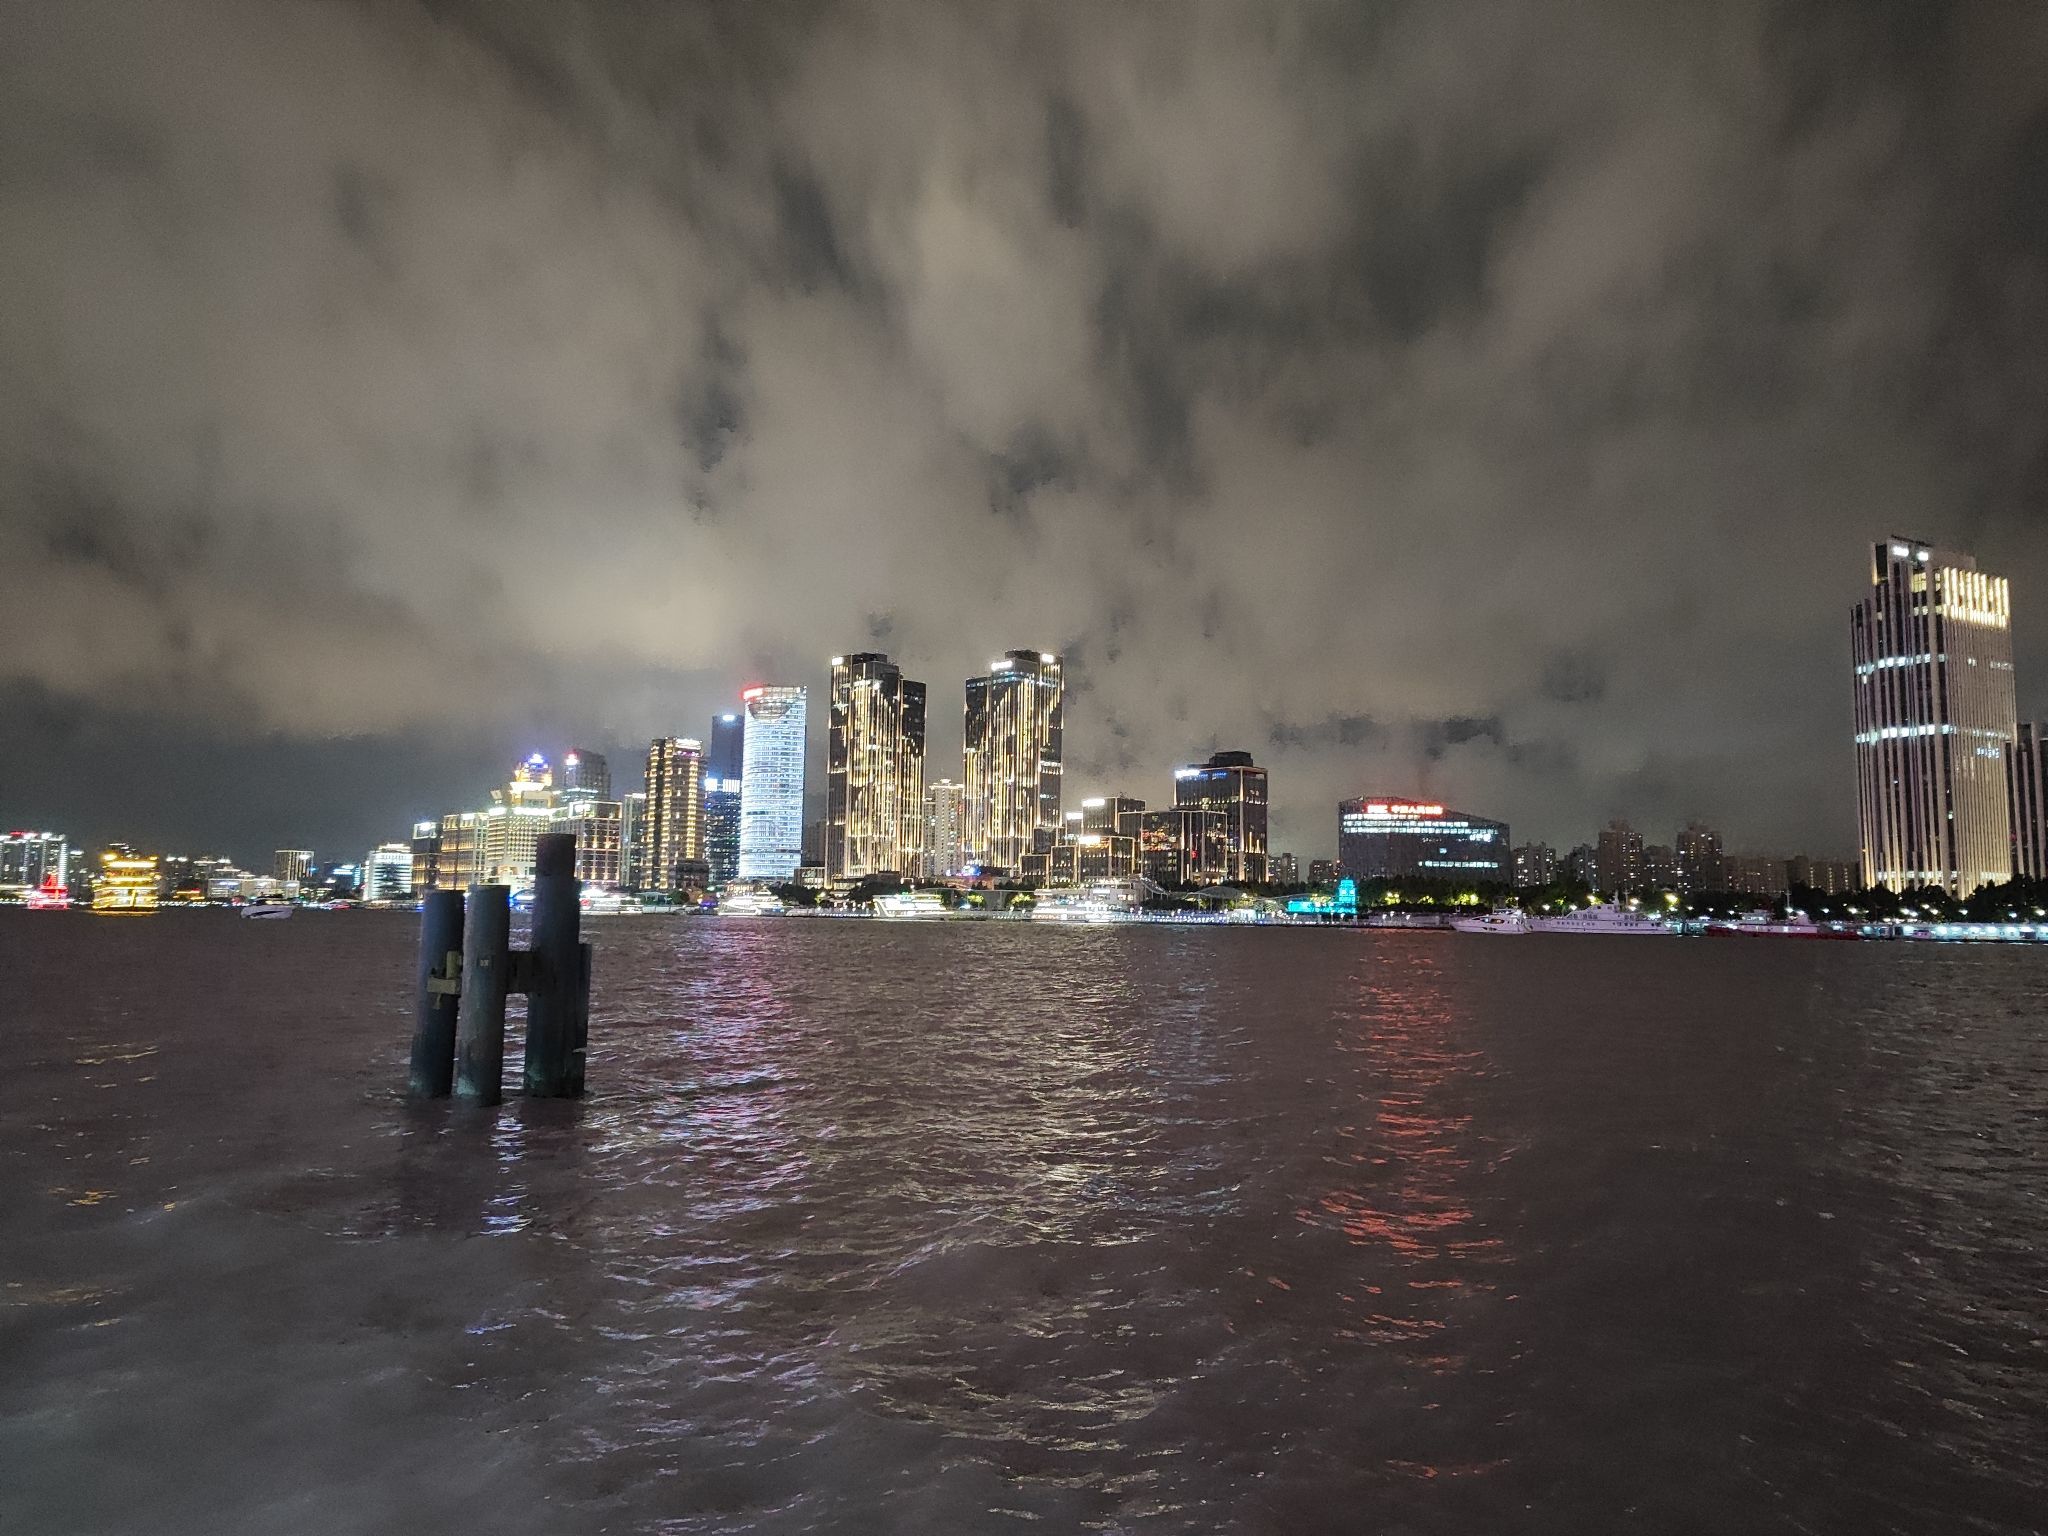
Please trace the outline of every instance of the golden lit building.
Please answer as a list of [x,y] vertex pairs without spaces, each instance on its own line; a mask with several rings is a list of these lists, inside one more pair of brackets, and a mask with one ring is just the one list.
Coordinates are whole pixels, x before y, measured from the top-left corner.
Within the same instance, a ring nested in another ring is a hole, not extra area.
[[94,884],[93,908],[97,911],[154,911],[158,904],[158,860],[155,855],[142,853],[127,844],[111,844],[101,855],[101,870]]
[[992,663],[989,674],[967,679],[964,728],[965,840],[968,859],[985,866],[1020,870],[1025,854],[1047,851],[1060,834],[1062,823],[1063,724],[1064,684],[1062,659],[1050,653],[1014,649]]
[[676,890],[682,883],[682,865],[704,859],[703,796],[704,756],[701,742],[688,738],[659,738],[651,741],[646,760],[644,818],[638,830],[640,845],[638,882],[644,890]]
[[587,884],[617,887],[625,880],[622,801],[576,798],[561,806],[549,831],[570,833],[576,837],[576,877]]
[[887,873],[915,875],[921,871],[925,813],[923,779],[926,726],[927,685],[903,678],[900,668],[881,653],[860,653],[831,659],[827,764],[827,820],[824,855],[828,881]]
[[2017,727],[2007,580],[1978,571],[1974,557],[1895,537],[1873,548],[1870,591],[1852,612],[1859,829],[1865,886],[1899,889],[1936,885],[1957,898],[2010,878],[2014,853],[2005,764]]

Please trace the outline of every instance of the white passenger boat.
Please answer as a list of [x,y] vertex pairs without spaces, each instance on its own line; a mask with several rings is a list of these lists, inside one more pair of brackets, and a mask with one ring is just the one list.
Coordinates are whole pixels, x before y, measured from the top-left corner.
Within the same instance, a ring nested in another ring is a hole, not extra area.
[[1551,917],[1539,917],[1533,920],[1532,931],[1544,933],[1587,934],[1608,934],[1634,936],[1676,936],[1676,931],[1655,918],[1637,910],[1609,905],[1598,905]]
[[786,905],[773,891],[761,886],[735,884],[726,888],[719,898],[718,911],[721,915],[748,916],[777,916],[786,914]]
[[1794,913],[1781,920],[1768,910],[1752,911],[1736,919],[1710,921],[1704,930],[1708,936],[1767,937],[1816,939],[1855,939],[1861,936],[1854,930],[1820,926],[1802,913]]
[[943,896],[937,891],[926,890],[885,893],[875,896],[873,904],[876,916],[899,919],[922,918],[943,918],[949,914]]
[[1523,935],[1533,931],[1529,919],[1522,911],[1516,909],[1477,916],[1455,918],[1451,925],[1457,932],[1500,935]]
[[245,904],[240,910],[240,915],[245,918],[254,919],[284,919],[290,917],[295,909],[293,904],[283,902],[256,901]]

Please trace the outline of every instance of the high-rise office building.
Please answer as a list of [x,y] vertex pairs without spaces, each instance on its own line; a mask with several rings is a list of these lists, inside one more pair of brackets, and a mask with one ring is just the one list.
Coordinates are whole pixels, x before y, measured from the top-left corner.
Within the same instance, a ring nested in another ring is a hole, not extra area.
[[1169,809],[1141,810],[1119,817],[1120,834],[1134,839],[1138,864],[1146,877],[1163,886],[1224,884],[1227,855],[1228,827],[1224,811],[1178,807]]
[[924,814],[923,777],[926,728],[926,684],[905,679],[900,668],[881,653],[856,653],[831,659],[827,756],[827,830],[825,856],[828,879],[856,879],[881,873],[914,874],[920,872]]
[[61,891],[67,889],[70,878],[68,841],[63,835],[46,832],[15,831],[0,835],[0,896],[21,896],[31,891]]
[[927,874],[935,878],[958,872],[967,863],[964,845],[965,823],[964,785],[954,780],[939,779],[927,786],[925,793],[924,853]]
[[427,848],[434,888],[460,890],[477,883],[503,883],[517,890],[531,885],[538,835],[551,829],[558,813],[552,768],[544,755],[535,752],[516,766],[508,783],[492,792],[492,804],[480,810],[453,812],[440,818],[438,831],[429,842],[422,834],[423,823],[415,828],[416,863],[421,845]]
[[440,855],[440,819],[417,820],[413,825],[410,846],[412,861],[412,888],[415,894],[441,889],[454,888],[452,881],[444,883]]
[[637,891],[645,888],[645,855],[644,834],[647,798],[644,790],[627,792],[621,799],[620,829],[622,884],[629,890]]
[[551,831],[569,833],[576,838],[575,876],[587,886],[618,888],[626,883],[627,872],[622,802],[580,794],[564,796]]
[[1178,808],[1222,811],[1225,817],[1226,848],[1222,882],[1264,882],[1267,871],[1268,786],[1266,770],[1257,766],[1248,752],[1224,751],[1213,754],[1205,763],[1175,769],[1175,801]]
[[742,794],[737,874],[743,880],[788,880],[797,872],[803,854],[807,705],[807,690],[802,686],[752,686],[741,693],[745,719],[742,759]]
[[2006,750],[2007,795],[2012,848],[2012,869],[2014,876],[2034,880],[2048,879],[2048,738],[2048,730],[2034,722],[2017,723],[2014,743]]
[[1021,869],[1024,854],[1048,849],[1061,830],[1064,678],[1061,658],[1050,653],[1014,649],[992,663],[989,674],[966,680],[963,752],[968,854],[974,863],[1000,868]]
[[610,771],[605,755],[586,748],[570,748],[564,758],[561,791],[564,799],[581,798],[604,801],[612,799]]
[[707,756],[704,786],[704,853],[711,886],[719,889],[737,878],[744,753],[744,716],[738,712],[726,712],[714,717]]
[[1081,803],[1081,826],[1084,831],[1103,834],[1136,835],[1136,827],[1126,824],[1134,817],[1146,811],[1145,800],[1123,795],[1086,798]]
[[1440,804],[1400,799],[1368,797],[1342,802],[1339,807],[1339,857],[1344,876],[1361,881],[1402,878],[1507,884],[1513,877],[1508,824],[1450,809]]
[[1555,848],[1548,844],[1537,842],[1521,845],[1513,850],[1512,859],[1513,883],[1518,888],[1539,888],[1551,885],[1557,877],[1558,857]]
[[1287,852],[1268,855],[1268,879],[1277,884],[1290,886],[1300,884],[1300,863],[1295,854]]
[[2013,848],[2004,765],[2017,728],[2007,580],[1978,571],[1973,557],[1896,537],[1873,547],[1870,592],[1852,611],[1858,801],[1864,884],[1897,890],[1933,884],[1958,897],[2010,877]]
[[1644,842],[1626,821],[1616,819],[1600,832],[1597,843],[1597,891],[1606,896],[1624,896],[1638,893],[1645,887]]
[[305,879],[313,863],[315,851],[307,849],[277,849],[273,857],[273,877],[280,882],[300,882]]
[[701,742],[691,738],[657,738],[650,742],[646,763],[644,821],[640,829],[640,880],[643,890],[666,891],[682,888],[682,864],[703,859],[703,805],[704,755]]
[[1695,820],[1677,834],[1674,847],[1679,891],[1687,896],[1727,889],[1723,845],[1719,832]]
[[413,848],[410,842],[391,842],[378,845],[367,853],[361,869],[361,900],[367,904],[390,904],[410,901],[413,896]]

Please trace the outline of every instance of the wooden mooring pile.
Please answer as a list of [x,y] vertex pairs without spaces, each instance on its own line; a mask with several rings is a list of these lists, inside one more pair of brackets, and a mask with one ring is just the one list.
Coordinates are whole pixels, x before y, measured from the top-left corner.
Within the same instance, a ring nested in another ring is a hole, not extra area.
[[502,884],[472,885],[467,892],[429,891],[422,905],[416,1016],[409,1079],[412,1098],[449,1098],[484,1105],[503,1102],[506,999],[515,992],[528,997],[523,1087],[528,1098],[580,1097],[584,1091],[592,949],[580,937],[580,884],[575,875],[575,835],[543,834],[538,838],[530,939],[526,950],[512,950],[510,887]]

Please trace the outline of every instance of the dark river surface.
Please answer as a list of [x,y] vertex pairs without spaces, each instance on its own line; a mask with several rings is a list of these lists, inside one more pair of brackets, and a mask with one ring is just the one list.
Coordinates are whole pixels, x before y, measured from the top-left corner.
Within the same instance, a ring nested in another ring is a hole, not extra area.
[[105,1533],[1061,1532],[2036,1532],[2048,1527],[2048,950],[1561,937],[799,920],[600,920],[589,1100],[467,1112],[402,1102],[415,922],[409,915],[303,913],[279,924],[202,913],[121,919],[0,911],[0,1532]]

